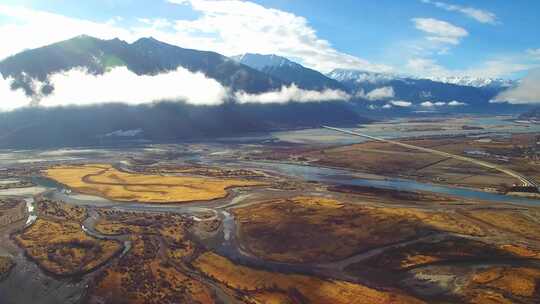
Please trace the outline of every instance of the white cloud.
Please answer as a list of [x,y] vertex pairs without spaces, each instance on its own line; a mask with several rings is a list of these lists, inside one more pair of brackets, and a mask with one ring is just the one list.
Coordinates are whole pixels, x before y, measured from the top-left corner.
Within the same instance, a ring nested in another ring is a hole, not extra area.
[[540,103],[540,69],[537,69],[530,71],[526,77],[524,77],[517,87],[509,89],[499,94],[494,100],[494,102],[507,102],[513,104],[535,104]]
[[235,93],[236,100],[241,103],[284,103],[292,101],[301,102],[333,101],[340,100],[348,100],[352,97],[350,95],[340,90],[334,90],[328,89],[321,91],[306,90],[298,88],[294,83],[288,87],[284,86],[278,91],[274,91],[257,94],[251,94],[244,92],[239,92]]
[[421,0],[422,2],[435,5],[437,7],[444,9],[448,11],[454,11],[459,12],[482,23],[493,24],[497,24],[497,18],[495,14],[489,11],[484,10],[471,7],[456,5],[438,1],[426,0]]
[[[88,105],[118,102],[133,105],[149,103],[166,100],[171,101],[184,101],[191,104],[200,105],[214,105],[223,103],[227,99],[233,98],[240,103],[284,103],[292,101],[301,102],[308,102],[348,100],[352,97],[344,91],[327,89],[322,91],[304,90],[299,88],[294,84],[288,87],[284,86],[280,90],[256,94],[251,94],[244,92],[236,92],[233,96],[230,91],[215,80],[208,78],[202,73],[194,73],[180,67],[176,70],[155,75],[138,75],[130,71],[125,67],[116,67],[101,75],[95,75],[88,73],[86,69],[77,68],[51,75],[48,80],[54,88],[53,92],[49,95],[36,98],[27,97],[22,90],[11,90],[10,86],[12,79],[5,79],[0,76],[0,111],[8,111],[37,103],[41,106],[48,107],[72,105]],[[36,91],[40,90],[43,84],[35,81],[33,85]]]
[[382,87],[374,89],[368,93],[366,95],[363,90],[357,92],[356,96],[359,97],[367,99],[372,101],[388,99],[393,98],[395,95],[393,87],[389,86],[385,86],[387,87]]
[[393,100],[389,102],[391,105],[401,107],[409,107],[413,104],[411,102],[400,100]]
[[158,18],[139,18],[136,25],[129,27],[118,26],[117,17],[106,23],[100,23],[17,6],[0,5],[0,16],[10,17],[15,22],[0,24],[0,36],[10,43],[0,45],[0,59],[29,48],[35,48],[84,34],[104,39],[118,38],[130,42],[142,37],[152,36],[159,40],[175,45],[197,49],[214,51],[227,55],[233,55],[247,52],[268,54],[273,53],[302,61],[307,66],[323,71],[328,71],[335,68],[351,68],[372,71],[392,71],[390,66],[372,63],[367,60],[344,53],[336,49],[326,40],[320,38],[304,17],[276,9],[270,9],[250,1],[230,0],[178,0],[169,2],[184,5],[190,5],[193,10],[198,12],[202,15],[194,20],[188,19],[177,20]]
[[131,31],[115,26],[113,22],[100,23],[68,17],[48,12],[34,10],[16,6],[0,5],[0,16],[7,17],[14,20],[13,22],[0,24],[0,35],[4,42],[0,47],[0,59],[4,58],[26,49],[39,47],[85,34],[104,39],[111,39],[117,37],[129,40],[134,38]]
[[457,101],[455,100],[452,101],[447,104],[450,106],[463,106],[467,105],[466,103]]
[[[154,75],[138,75],[130,71],[125,67],[117,67],[102,75],[93,75],[82,69],[73,69],[66,72],[50,75],[50,82],[54,87],[52,94],[41,98],[38,105],[43,106],[86,105],[114,102],[120,102],[128,104],[140,104],[163,100],[181,100],[189,103],[210,105],[222,103],[229,91],[216,81],[205,77],[202,73],[193,73],[183,68],[179,68],[175,71]],[[21,95],[19,91],[5,91],[6,84],[10,85],[5,79],[0,87],[2,100],[14,100],[6,105],[2,103],[3,110],[11,110],[15,108],[30,105],[31,99]]]
[[350,68],[374,71],[391,71],[390,66],[375,64],[363,59],[338,51],[326,40],[320,38],[305,18],[294,14],[276,9],[271,9],[249,1],[231,0],[169,0],[169,2],[184,5],[189,5],[196,11],[200,12],[202,16],[194,20],[178,20],[175,27],[177,32],[192,37],[201,34],[209,36],[202,45],[197,45],[198,48],[214,50],[229,55],[234,55],[245,52],[267,54],[273,53],[287,57],[300,59],[303,64],[321,71],[329,71],[335,68]]
[[413,18],[412,20],[414,23],[416,28],[428,34],[428,40],[440,43],[445,43],[455,45],[459,44],[460,40],[468,35],[468,32],[463,28],[454,25],[448,22],[432,18]]
[[420,106],[425,107],[436,107],[445,106],[446,104],[447,103],[438,101],[440,102],[425,101],[420,104]]
[[392,108],[392,105],[390,104],[385,104],[385,105],[381,107],[384,109],[388,109]]

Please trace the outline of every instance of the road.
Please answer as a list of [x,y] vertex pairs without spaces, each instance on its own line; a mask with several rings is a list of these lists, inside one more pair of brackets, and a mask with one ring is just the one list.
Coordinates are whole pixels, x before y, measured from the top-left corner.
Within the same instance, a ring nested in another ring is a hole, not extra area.
[[450,153],[446,152],[418,146],[407,144],[392,140],[385,139],[364,134],[358,132],[327,126],[322,126],[323,128],[339,132],[362,137],[370,139],[376,141],[383,142],[411,149],[425,152],[430,153],[441,156],[458,160],[472,163],[486,168],[496,170],[512,177],[520,181],[521,185],[525,187],[534,187],[538,188],[539,186],[534,180],[530,178],[512,170],[505,168],[501,166],[476,159]]

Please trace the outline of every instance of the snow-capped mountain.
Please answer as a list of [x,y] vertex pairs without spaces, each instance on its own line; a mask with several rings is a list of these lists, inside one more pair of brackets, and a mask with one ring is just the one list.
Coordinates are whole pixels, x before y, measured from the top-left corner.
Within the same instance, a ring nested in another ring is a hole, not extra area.
[[266,55],[248,53],[231,57],[233,60],[274,77],[290,84],[293,83],[302,88],[311,90],[334,89],[345,90],[345,87],[338,81],[328,77],[317,71],[303,66],[284,57],[272,54]]
[[466,76],[450,76],[446,77],[434,77],[426,78],[435,81],[453,84],[465,86],[480,87],[495,87],[502,88],[514,86],[516,83],[516,81],[507,79],[493,78],[485,78]]
[[400,77],[394,74],[380,73],[348,69],[335,69],[325,75],[340,82],[347,82],[370,83],[375,84],[388,82],[392,80],[399,79]]
[[409,80],[429,80],[436,82],[465,86],[480,88],[507,88],[515,85],[516,81],[507,79],[493,78],[485,78],[466,76],[431,77],[422,77],[385,73],[381,73],[357,70],[343,69],[336,69],[325,75],[341,82],[352,82],[378,84],[386,83],[395,80],[400,80],[404,81]]
[[[463,109],[470,110],[486,109],[487,104],[491,108],[495,107],[488,102],[500,92],[508,87],[512,83],[504,81],[489,79],[477,79],[464,77],[460,78],[431,79],[402,75],[343,69],[336,69],[326,75],[342,83],[352,93],[368,102],[373,102],[377,104],[394,100],[400,100],[410,102],[415,105],[426,104],[434,104],[457,105],[451,110],[459,110]],[[387,92],[392,94],[384,94],[384,98],[376,98],[382,92]],[[448,111],[450,107],[441,107]]]

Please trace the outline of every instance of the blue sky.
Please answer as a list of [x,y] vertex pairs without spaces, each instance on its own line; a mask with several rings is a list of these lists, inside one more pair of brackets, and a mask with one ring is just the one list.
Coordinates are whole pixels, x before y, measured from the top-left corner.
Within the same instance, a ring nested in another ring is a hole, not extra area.
[[540,65],[540,1],[479,0],[475,1],[443,0],[382,0],[372,1],[338,0],[255,0],[251,1],[159,0],[114,0],[72,1],[2,0],[0,4],[0,36],[4,42],[0,48],[0,57],[5,57],[26,48],[36,47],[81,34],[86,34],[106,39],[116,37],[129,41],[145,36],[154,36],[158,39],[184,47],[217,51],[226,55],[233,55],[244,52],[273,53],[291,58],[310,67],[326,72],[336,68],[346,68],[416,75],[426,77],[444,77],[468,75],[478,77],[517,77]]

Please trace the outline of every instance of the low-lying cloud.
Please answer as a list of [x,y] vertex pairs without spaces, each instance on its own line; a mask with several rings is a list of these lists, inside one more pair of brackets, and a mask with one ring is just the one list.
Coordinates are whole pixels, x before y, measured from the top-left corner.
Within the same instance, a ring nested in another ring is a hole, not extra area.
[[444,102],[439,102],[425,101],[420,104],[420,106],[425,107],[437,107],[444,106],[447,104]]
[[413,104],[411,102],[400,100],[393,100],[389,102],[391,105],[399,107],[409,107]]
[[92,75],[83,69],[74,69],[64,73],[53,74],[50,78],[50,82],[55,88],[51,94],[41,99],[40,106],[57,106],[69,104],[78,105],[86,105],[99,103],[120,102],[131,104],[139,104],[162,100],[182,100],[189,103],[205,105],[218,104],[227,96],[227,90],[215,80],[208,78],[203,73],[193,73],[181,67],[173,71],[154,75],[138,75],[130,71],[125,67],[117,67],[104,74],[100,75]]
[[371,101],[382,100],[393,98],[395,94],[393,87],[389,86],[385,86],[387,87],[382,87],[374,89],[368,93],[366,95],[363,90],[362,90],[357,93],[357,97],[359,97],[367,99]]
[[535,104],[540,103],[540,69],[535,69],[530,71],[526,77],[522,79],[518,86],[504,91],[497,96],[492,102],[507,102],[513,104]]
[[[13,80],[0,77],[0,111],[8,111],[23,107],[37,104],[44,107],[64,106],[73,105],[81,106],[116,102],[134,105],[163,101],[181,101],[197,105],[218,105],[227,100],[235,100],[240,103],[284,103],[292,101],[301,102],[309,102],[339,100],[348,100],[352,97],[344,91],[327,89],[322,91],[317,91],[300,89],[296,85],[284,86],[280,90],[256,94],[251,94],[244,92],[233,93],[214,79],[208,78],[202,73],[194,73],[180,67],[176,70],[155,75],[138,75],[132,72],[125,67],[116,67],[101,75],[90,74],[85,68],[77,68],[67,71],[50,75],[48,82],[55,89],[48,95],[27,97],[21,89],[12,90],[11,85]],[[34,91],[39,92],[44,83],[33,81]]]
[[452,101],[451,101],[447,104],[450,106],[463,106],[467,105],[466,103],[457,101],[458,100],[454,100]]
[[348,100],[352,97],[347,93],[340,90],[326,89],[322,91],[306,90],[299,88],[294,84],[288,86],[284,86],[278,91],[272,91],[259,94],[251,94],[244,92],[238,92],[234,95],[236,100],[241,103],[285,103],[293,101],[300,102],[332,101],[343,100]]

